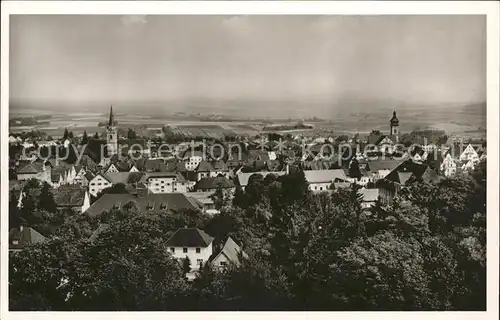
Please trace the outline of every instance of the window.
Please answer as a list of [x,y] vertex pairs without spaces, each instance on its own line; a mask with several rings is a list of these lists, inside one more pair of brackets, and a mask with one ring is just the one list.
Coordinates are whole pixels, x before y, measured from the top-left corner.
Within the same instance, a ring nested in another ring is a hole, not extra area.
[[196,253],[200,253],[201,252],[201,248],[196,248]]
[[171,253],[175,253],[175,248],[173,247],[170,248]]
[[187,253],[188,252],[188,248],[183,248],[183,253]]
[[225,261],[221,261],[220,264],[221,267],[223,267],[227,266],[227,262]]
[[202,266],[204,261],[202,260],[204,259],[197,259],[197,264],[201,267]]
[[14,240],[11,242],[15,245],[18,245],[19,243],[19,241],[18,240]]

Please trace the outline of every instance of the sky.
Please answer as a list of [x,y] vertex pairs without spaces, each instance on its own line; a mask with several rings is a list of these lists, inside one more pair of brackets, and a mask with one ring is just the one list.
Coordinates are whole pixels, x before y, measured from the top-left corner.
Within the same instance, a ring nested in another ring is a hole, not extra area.
[[129,102],[167,104],[175,102],[181,105],[190,101],[208,105],[228,101],[288,101],[303,108],[320,104],[335,108],[349,107],[359,101],[390,101],[408,104],[466,104],[486,101],[486,31],[485,18],[480,16],[191,16],[20,15],[10,17],[10,101],[14,104],[56,104],[74,106],[85,104],[124,103]]

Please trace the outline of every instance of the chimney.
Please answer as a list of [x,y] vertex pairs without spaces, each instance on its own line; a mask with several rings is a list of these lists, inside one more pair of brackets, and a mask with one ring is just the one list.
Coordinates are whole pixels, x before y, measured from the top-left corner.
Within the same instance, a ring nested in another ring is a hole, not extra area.
[[23,230],[23,225],[21,224],[19,228],[21,233]]

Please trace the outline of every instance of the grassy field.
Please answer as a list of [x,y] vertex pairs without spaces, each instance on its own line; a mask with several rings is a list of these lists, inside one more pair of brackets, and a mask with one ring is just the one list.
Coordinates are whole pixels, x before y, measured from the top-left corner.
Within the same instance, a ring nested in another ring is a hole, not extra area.
[[[461,107],[438,107],[434,108],[424,107],[402,108],[397,110],[397,114],[400,121],[400,129],[402,133],[410,132],[416,129],[431,128],[445,130],[449,136],[482,138],[486,136],[486,106],[481,104]],[[158,116],[135,114],[116,113],[115,117],[118,122],[118,127],[124,129],[131,128],[137,130],[151,130],[157,132],[165,125],[169,125],[179,133],[190,137],[195,136],[220,137],[226,134],[249,135],[255,135],[262,132],[262,128],[273,124],[282,124],[291,120],[276,119],[270,124],[269,121],[247,119],[239,121],[202,121],[194,117],[190,119],[180,119],[173,116]],[[279,133],[315,135],[325,134],[362,133],[368,133],[372,130],[379,130],[384,133],[389,132],[389,121],[393,112],[388,108],[373,108],[369,110],[354,110],[341,113],[335,117],[314,123],[314,129],[284,131]],[[54,136],[62,135],[66,127],[77,135],[82,134],[85,130],[89,134],[105,131],[104,127],[98,127],[97,123],[107,121],[108,113],[82,112],[64,113],[39,110],[28,111],[15,109],[9,116],[31,116],[48,114],[52,116],[49,124],[35,126],[15,127],[10,128],[10,132],[18,132],[34,130],[40,130]]]

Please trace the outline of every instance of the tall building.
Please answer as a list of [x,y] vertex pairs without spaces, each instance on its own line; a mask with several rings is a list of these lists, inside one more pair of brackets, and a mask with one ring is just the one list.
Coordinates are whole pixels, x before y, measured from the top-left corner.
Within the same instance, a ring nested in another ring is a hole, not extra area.
[[393,114],[393,116],[390,121],[390,135],[395,136],[395,137],[398,142],[399,138],[399,120],[396,115],[396,111],[394,111]]
[[117,154],[118,152],[118,142],[117,129],[115,125],[115,123],[112,106],[110,108],[109,120],[106,128],[107,130],[107,152],[109,157],[110,157]]

